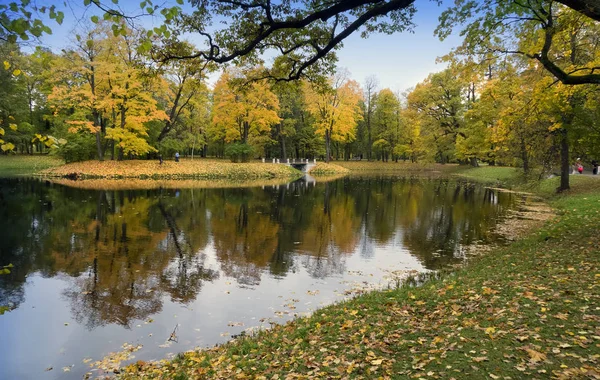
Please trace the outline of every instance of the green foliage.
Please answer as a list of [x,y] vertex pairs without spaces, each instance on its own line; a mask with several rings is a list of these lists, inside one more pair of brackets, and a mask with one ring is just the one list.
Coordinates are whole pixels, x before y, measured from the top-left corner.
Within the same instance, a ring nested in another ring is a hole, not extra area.
[[93,159],[96,155],[96,145],[95,138],[92,134],[75,133],[69,135],[68,141],[57,149],[58,156],[64,159],[66,163],[84,161]]
[[235,142],[230,144],[226,146],[225,151],[226,156],[230,157],[232,162],[248,162],[254,153],[254,149],[251,145],[239,142]]

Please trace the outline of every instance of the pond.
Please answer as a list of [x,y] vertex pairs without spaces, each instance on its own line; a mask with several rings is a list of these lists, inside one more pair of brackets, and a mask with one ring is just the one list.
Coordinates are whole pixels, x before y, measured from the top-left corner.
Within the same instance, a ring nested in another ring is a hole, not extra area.
[[87,373],[97,376],[110,369],[102,359],[112,352],[126,351],[112,359],[157,360],[187,349],[216,345],[252,328],[268,328],[271,323],[281,323],[367,289],[393,285],[397,276],[443,268],[464,261],[465,247],[475,242],[488,243],[498,239],[495,226],[520,204],[522,196],[450,179],[387,177],[349,177],[324,183],[301,180],[288,184],[239,188],[163,188],[144,190],[86,190],[30,179],[0,179],[0,265],[14,264],[11,274],[0,276],[0,304],[11,310],[0,316],[0,366],[3,378],[81,378]]

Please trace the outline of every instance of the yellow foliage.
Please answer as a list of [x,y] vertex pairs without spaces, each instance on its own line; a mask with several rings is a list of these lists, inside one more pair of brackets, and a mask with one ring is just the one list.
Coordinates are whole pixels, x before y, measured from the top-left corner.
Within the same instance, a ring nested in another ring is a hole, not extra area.
[[248,138],[252,137],[256,142],[258,136],[266,136],[272,127],[281,121],[278,115],[279,103],[277,96],[270,89],[267,82],[263,81],[252,82],[243,86],[234,86],[234,75],[242,75],[238,73],[225,71],[215,85],[213,114],[212,119],[214,131],[213,135],[220,135],[224,137],[226,142],[232,142],[239,141],[244,143],[248,142]]
[[305,83],[303,89],[308,110],[315,119],[315,131],[318,135],[323,136],[329,135],[333,141],[350,142],[355,139],[356,127],[358,121],[362,120],[361,110],[358,104],[362,97],[360,86],[356,81],[348,80],[342,75],[338,75],[330,78],[326,87],[319,87],[313,84]]

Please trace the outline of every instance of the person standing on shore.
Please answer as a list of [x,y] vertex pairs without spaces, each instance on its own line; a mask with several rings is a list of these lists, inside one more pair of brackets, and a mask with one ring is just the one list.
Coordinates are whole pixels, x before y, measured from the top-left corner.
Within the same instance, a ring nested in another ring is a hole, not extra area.
[[175,162],[179,162],[179,158],[180,156],[178,152],[176,152],[175,155]]

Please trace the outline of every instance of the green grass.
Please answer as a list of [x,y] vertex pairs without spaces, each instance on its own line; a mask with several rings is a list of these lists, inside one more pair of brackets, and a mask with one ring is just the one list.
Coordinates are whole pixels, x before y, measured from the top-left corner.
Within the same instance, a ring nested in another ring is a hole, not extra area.
[[503,185],[509,184],[522,183],[525,179],[522,169],[510,167],[488,166],[473,167],[469,166],[449,167],[451,173],[468,179],[472,179],[483,182],[505,184]]
[[[555,378],[559,379],[594,378],[600,373],[600,241],[600,194],[596,178],[572,177],[573,189],[565,194],[555,195],[556,178],[525,185],[548,199],[557,211],[557,216],[541,229],[510,245],[474,258],[463,268],[432,278],[419,287],[404,286],[398,289],[372,292],[317,311],[312,317],[299,319],[284,325],[207,350],[187,352],[171,362],[151,363],[139,362],[130,366],[120,375],[124,378],[298,378],[399,378],[486,379]],[[466,170],[467,177],[511,181],[517,178],[511,169],[490,167]]]
[[0,177],[4,177],[25,176],[34,174],[41,170],[47,169],[61,165],[64,163],[61,159],[53,156],[43,155],[34,155],[30,156],[22,155],[0,155]]
[[540,181],[532,181],[518,186],[521,190],[533,192],[548,198],[551,197],[567,197],[572,194],[580,194],[600,192],[600,176],[596,176],[570,175],[570,185],[571,189],[563,194],[559,195],[556,194],[556,190],[559,186],[560,182],[560,177],[555,177]]

